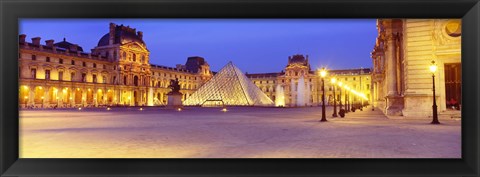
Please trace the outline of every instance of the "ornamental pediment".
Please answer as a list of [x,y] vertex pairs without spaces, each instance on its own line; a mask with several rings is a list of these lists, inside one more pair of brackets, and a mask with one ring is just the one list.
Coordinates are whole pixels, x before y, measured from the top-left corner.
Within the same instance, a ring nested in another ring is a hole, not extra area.
[[129,49],[127,50],[132,50],[145,52],[149,52],[147,48],[143,46],[136,42],[130,42],[125,44],[124,43],[123,48]]

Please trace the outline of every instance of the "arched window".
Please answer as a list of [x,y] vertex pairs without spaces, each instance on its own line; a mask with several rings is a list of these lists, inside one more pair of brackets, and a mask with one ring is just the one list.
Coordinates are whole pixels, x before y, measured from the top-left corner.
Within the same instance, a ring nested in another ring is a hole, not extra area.
[[141,63],[145,63],[145,56],[143,54],[141,58]]
[[138,80],[139,80],[138,76],[134,76],[134,85],[137,86],[138,86]]
[[136,61],[136,55],[134,53],[132,56],[132,59],[135,63]]
[[127,55],[126,52],[123,52],[123,59],[126,60],[127,59]]

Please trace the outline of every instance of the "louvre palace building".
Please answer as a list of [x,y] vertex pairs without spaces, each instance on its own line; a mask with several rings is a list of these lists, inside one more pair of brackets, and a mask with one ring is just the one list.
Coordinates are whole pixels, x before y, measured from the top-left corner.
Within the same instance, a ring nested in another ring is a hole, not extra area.
[[461,72],[461,19],[378,19],[377,24],[378,36],[372,53],[373,69],[372,75],[373,85],[373,102],[375,106],[381,110],[387,115],[395,115],[409,117],[426,117],[432,115],[433,96],[433,78],[429,68],[433,60],[438,68],[435,74],[435,88],[439,114],[451,114],[460,116],[461,101]]
[[[19,106],[23,108],[91,107],[106,106],[161,106],[167,104],[167,95],[171,90],[169,86],[171,80],[178,79],[182,95],[182,102],[186,100],[200,88],[212,79],[216,73],[211,71],[209,65],[205,59],[197,56],[189,57],[184,65],[179,64],[174,67],[163,66],[149,63],[150,52],[143,39],[143,33],[131,27],[110,23],[108,33],[101,37],[97,45],[87,53],[82,47],[65,39],[56,43],[52,40],[47,40],[42,45],[40,37],[31,38],[31,41],[26,41],[27,36],[23,34],[19,35]],[[288,57],[286,68],[277,73],[259,73],[253,74],[245,73],[245,78],[265,94],[276,106],[320,106],[321,80],[318,69],[311,69],[308,60],[308,56],[298,54]],[[358,69],[330,70],[325,82],[326,101],[331,104],[335,98],[346,101],[339,89],[330,83],[330,78],[334,77],[370,98],[371,84],[371,68],[360,68]]]

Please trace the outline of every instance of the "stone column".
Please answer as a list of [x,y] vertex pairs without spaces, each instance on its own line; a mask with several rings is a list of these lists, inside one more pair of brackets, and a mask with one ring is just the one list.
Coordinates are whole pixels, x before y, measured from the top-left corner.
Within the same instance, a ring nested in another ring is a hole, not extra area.
[[386,71],[387,80],[388,84],[388,93],[387,91],[388,96],[396,96],[397,94],[396,84],[397,80],[396,75],[396,55],[394,41],[394,36],[390,34],[387,40],[387,56],[388,62],[387,64],[388,68]]
[[82,106],[85,106],[83,107],[87,106],[87,91],[82,91]]
[[97,96],[97,92],[94,90],[96,89],[92,90],[93,94],[93,99],[95,108],[96,107],[98,107],[98,102],[97,98],[98,100]]
[[49,89],[48,87],[44,87],[44,95],[43,104],[43,108],[45,108],[49,107],[49,94],[48,96]]
[[58,105],[58,107],[63,107],[63,98],[64,100],[63,95],[63,89],[62,89],[57,92],[58,101],[57,99]]
[[34,102],[35,93],[34,92],[35,86],[30,86],[29,89],[29,93],[28,104],[26,105],[32,105],[36,104]]
[[71,95],[70,93],[71,98],[70,96],[69,100],[72,108],[73,107],[75,106],[75,101],[76,95],[75,97],[75,92],[74,88],[72,88],[70,89]]
[[386,79],[387,92],[386,99],[387,103],[386,112],[384,112],[388,115],[402,115],[403,103],[403,99],[398,95],[397,88],[397,62],[396,47],[394,42],[395,40],[395,35],[391,34],[388,34],[387,41],[387,47],[386,60],[387,60]]

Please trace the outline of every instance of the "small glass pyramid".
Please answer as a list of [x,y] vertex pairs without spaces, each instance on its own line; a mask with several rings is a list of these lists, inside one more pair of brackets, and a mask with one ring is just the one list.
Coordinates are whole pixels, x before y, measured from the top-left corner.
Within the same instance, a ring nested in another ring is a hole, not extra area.
[[254,84],[252,83],[250,79],[245,76],[241,70],[234,66],[232,62],[230,62],[225,66],[210,80],[202,86],[184,101],[182,105],[191,106],[274,106],[274,102],[266,95]]

